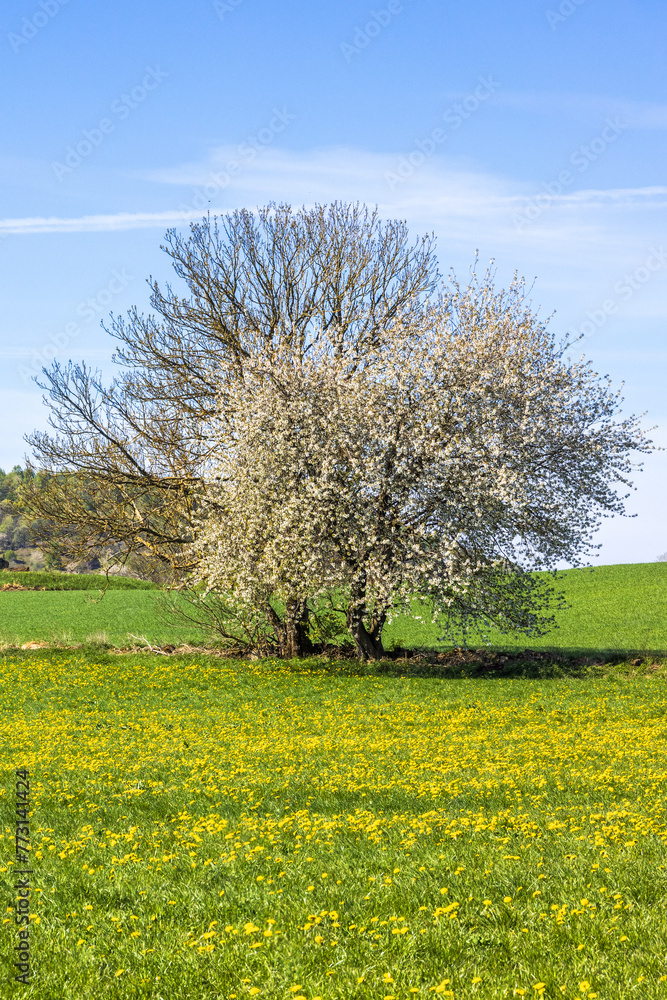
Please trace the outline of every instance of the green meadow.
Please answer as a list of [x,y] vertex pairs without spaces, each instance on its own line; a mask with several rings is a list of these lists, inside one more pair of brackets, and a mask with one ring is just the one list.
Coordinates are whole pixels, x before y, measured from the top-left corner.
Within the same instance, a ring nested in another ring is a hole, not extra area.
[[7,585],[17,585],[27,589],[35,589],[51,591],[93,591],[99,593],[102,589],[127,591],[146,590],[155,590],[155,585],[147,581],[118,576],[111,576],[107,579],[104,575],[40,571],[14,572],[8,570],[0,572],[0,587]]
[[[572,570],[559,574],[555,586],[566,598],[569,608],[557,614],[557,629],[540,638],[513,637],[491,631],[487,640],[496,648],[509,650],[528,647],[540,650],[568,650],[589,653],[624,651],[640,652],[667,651],[667,563],[625,564]],[[441,632],[435,626],[423,626],[404,619],[396,622],[389,632],[399,646],[434,645]],[[469,639],[470,645],[483,644],[483,637],[473,635]]]
[[[667,717],[665,605],[666,564],[569,571],[560,582],[572,607],[560,615],[560,630],[530,645],[534,656],[499,657],[491,677],[477,663],[431,658],[370,664],[314,657],[297,661],[118,652],[138,635],[153,643],[203,641],[164,623],[157,589],[115,580],[102,598],[100,577],[16,574],[21,586],[82,588],[0,591],[0,753],[3,769],[0,878],[7,906],[1,923],[3,952],[9,956],[18,943],[15,841],[15,773],[27,768],[30,784],[29,984],[4,981],[1,995],[34,1000],[247,1000],[397,1000],[529,998],[607,1000],[667,998]],[[395,622],[387,644],[437,647],[438,629],[404,620]],[[15,648],[30,639],[61,643],[33,651]]]
[[30,916],[31,980],[27,986],[4,981],[2,995],[35,1000],[218,1000],[370,1000],[540,998],[574,1000],[650,1000],[667,997],[667,693],[664,670],[634,678],[617,669],[596,678],[529,679],[381,676],[362,665],[266,660],[253,663],[202,656],[157,656],[62,650],[0,652],[0,751],[3,769],[0,882],[4,888],[3,954],[16,946],[14,859],[14,775],[17,768],[29,769],[31,861]]
[[[0,574],[0,584],[14,582],[27,587],[46,587],[50,589],[0,592],[0,644],[21,644],[33,640],[64,643],[103,642],[121,647],[133,644],[132,636],[141,636],[152,644],[201,644],[212,640],[195,629],[167,623],[160,609],[162,595],[151,584],[115,577],[102,598],[100,590],[105,578],[59,574],[5,574]],[[667,651],[667,563],[607,566],[569,571],[560,575],[555,585],[563,592],[570,607],[557,615],[558,628],[539,640],[491,633],[486,640],[480,636],[469,636],[471,646],[489,644],[498,649],[566,650],[594,655],[622,651],[645,653]],[[437,624],[425,623],[401,616],[384,630],[385,647],[444,648],[437,640],[442,633]],[[415,602],[416,612],[428,612]]]

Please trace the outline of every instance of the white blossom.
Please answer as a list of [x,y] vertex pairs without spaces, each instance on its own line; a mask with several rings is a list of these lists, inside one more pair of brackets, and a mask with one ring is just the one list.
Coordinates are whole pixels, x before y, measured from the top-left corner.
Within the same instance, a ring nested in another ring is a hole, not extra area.
[[490,273],[462,288],[456,282],[416,318],[404,313],[386,322],[376,341],[360,355],[353,344],[344,347],[334,327],[320,329],[306,351],[259,349],[245,360],[243,379],[220,387],[219,435],[196,547],[200,579],[210,591],[231,592],[251,605],[274,595],[284,601],[320,598],[337,590],[347,594],[347,624],[361,656],[380,655],[382,626],[398,611],[410,612],[412,597],[421,596],[453,628],[494,626],[535,636],[549,628],[548,589],[529,572],[553,568],[561,560],[579,566],[595,548],[591,540],[603,516],[624,512],[618,486],[630,486],[631,452],[651,450],[636,419],[615,420],[621,399],[583,358],[575,362],[525,304],[523,283],[517,279],[507,291],[495,291]]

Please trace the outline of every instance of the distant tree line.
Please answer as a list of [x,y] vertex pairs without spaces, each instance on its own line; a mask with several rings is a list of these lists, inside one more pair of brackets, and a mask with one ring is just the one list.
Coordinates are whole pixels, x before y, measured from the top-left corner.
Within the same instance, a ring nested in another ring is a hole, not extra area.
[[[0,556],[10,564],[24,562],[22,555],[26,556],[26,550],[42,554],[47,568],[58,569],[60,565],[58,558],[50,551],[46,536],[45,525],[38,525],[38,520],[22,511],[19,496],[21,488],[27,479],[35,480],[34,487],[39,490],[43,477],[31,471],[27,471],[16,465],[8,474],[0,468]],[[42,543],[38,545],[34,532],[35,528],[42,528]]]
[[[126,553],[119,559],[120,544],[110,536],[105,546],[82,546],[79,542],[85,531],[75,522],[65,524],[53,518],[36,515],[32,506],[26,502],[26,497],[38,499],[62,488],[63,473],[51,474],[17,465],[9,472],[0,469],[0,558],[9,564],[53,571],[101,571],[110,565],[112,571],[160,583],[165,582],[165,574],[155,562],[138,553]],[[87,494],[85,481],[81,477],[75,486],[68,478],[68,485],[85,498]]]

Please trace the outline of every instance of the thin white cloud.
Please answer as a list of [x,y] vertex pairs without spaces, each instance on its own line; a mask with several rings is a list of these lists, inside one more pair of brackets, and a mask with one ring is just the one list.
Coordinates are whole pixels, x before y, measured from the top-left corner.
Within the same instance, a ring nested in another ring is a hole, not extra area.
[[78,233],[108,231],[118,231],[142,228],[162,227],[166,225],[183,224],[190,219],[201,218],[203,212],[196,210],[188,212],[173,211],[103,214],[74,217],[42,216],[0,219],[0,235],[21,235],[41,233]]
[[632,128],[642,130],[667,130],[667,105],[655,102],[638,101],[584,94],[542,93],[526,93],[500,90],[494,96],[494,102],[497,106],[546,115],[564,115],[593,124],[596,120],[613,115],[619,116]]
[[[530,278],[536,274],[546,301],[565,290],[572,309],[561,319],[578,326],[586,319],[586,310],[615,294],[614,285],[643,264],[651,250],[664,244],[667,186],[575,189],[578,182],[593,180],[594,163],[584,176],[573,171],[571,182],[558,190],[553,185],[520,183],[489,174],[467,170],[442,153],[410,160],[410,150],[400,154],[380,154],[351,149],[322,149],[299,152],[268,148],[227,180],[228,157],[238,156],[238,148],[220,147],[201,163],[188,163],[142,176],[156,185],[151,196],[166,194],[176,203],[172,209],[87,215],[78,217],[40,216],[0,220],[0,239],[32,234],[116,232],[150,228],[184,227],[209,212],[220,215],[236,207],[255,208],[270,201],[309,205],[340,200],[378,205],[382,217],[405,219],[414,233],[436,231],[445,267],[467,268],[478,249],[482,260],[497,259],[506,273],[511,267]],[[623,307],[624,316],[666,317],[664,288],[667,270],[662,270]]]
[[569,202],[578,204],[584,207],[591,207],[610,202],[614,202],[624,207],[633,207],[644,206],[648,208],[663,207],[667,206],[667,186],[650,186],[639,188],[589,189],[572,192],[571,194],[554,196],[556,201],[565,204]]
[[[466,239],[490,231],[505,242],[512,227],[511,216],[537,196],[545,196],[539,185],[531,187],[488,174],[463,171],[443,155],[433,155],[413,169],[407,161],[411,153],[377,154],[348,149],[326,149],[297,153],[272,148],[231,175],[226,168],[238,153],[236,148],[219,147],[202,163],[190,163],[141,174],[142,178],[163,186],[186,188],[178,206],[168,210],[96,214],[76,217],[40,216],[0,219],[0,235],[116,231],[182,225],[201,217],[208,210],[216,214],[241,205],[252,207],[274,200],[296,204],[331,201],[335,199],[358,200],[378,205],[385,215],[408,214],[411,222],[433,221],[433,225],[443,225]],[[574,230],[584,237],[598,231],[600,211],[609,207],[656,212],[667,207],[667,185],[630,188],[568,190],[549,195],[546,208],[525,235],[550,233],[552,237],[571,238]],[[566,211],[555,221],[558,211],[574,207],[577,211],[576,220]]]

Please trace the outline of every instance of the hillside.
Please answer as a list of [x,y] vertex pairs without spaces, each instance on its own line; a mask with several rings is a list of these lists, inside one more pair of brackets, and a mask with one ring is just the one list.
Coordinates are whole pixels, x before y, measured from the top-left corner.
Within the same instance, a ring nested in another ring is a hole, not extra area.
[[[128,634],[140,635],[155,643],[201,642],[203,637],[191,629],[179,629],[164,623],[158,610],[160,592],[147,582],[115,577],[111,578],[109,592],[99,601],[99,589],[104,586],[104,578],[96,575],[12,573],[0,573],[0,585],[13,583],[27,587],[47,587],[45,593],[38,590],[0,592],[0,643],[21,643],[32,640],[83,642],[91,635],[117,645],[128,645]],[[598,653],[606,650],[667,651],[667,563],[602,566],[591,570],[571,570],[560,575],[557,584],[571,607],[558,615],[558,629],[538,640],[492,634],[487,639],[498,649],[556,649]],[[384,630],[385,646],[447,648],[447,644],[436,641],[443,631],[436,625],[425,625],[403,616]],[[471,646],[486,645],[479,635],[468,639]]]
[[[556,585],[558,590],[563,593],[570,607],[557,615],[557,629],[542,638],[511,637],[492,632],[487,639],[496,648],[514,649],[518,648],[588,650],[667,650],[667,562],[643,564],[624,564],[583,569],[572,569],[559,574]],[[402,618],[385,630],[385,646],[391,641],[400,646],[437,645],[437,637],[442,634],[436,625],[423,626]],[[470,636],[469,645],[485,645],[482,636]]]

